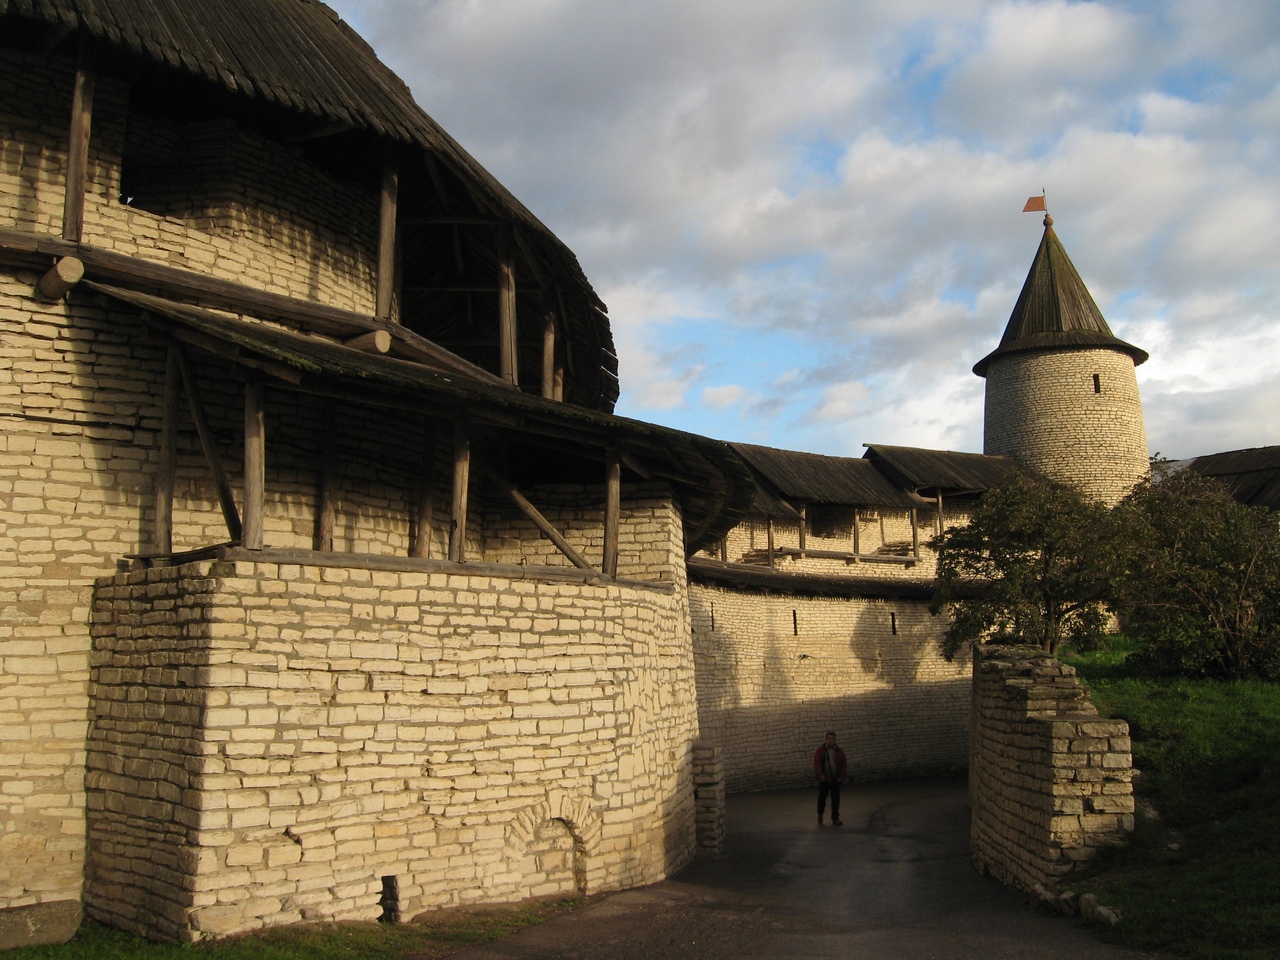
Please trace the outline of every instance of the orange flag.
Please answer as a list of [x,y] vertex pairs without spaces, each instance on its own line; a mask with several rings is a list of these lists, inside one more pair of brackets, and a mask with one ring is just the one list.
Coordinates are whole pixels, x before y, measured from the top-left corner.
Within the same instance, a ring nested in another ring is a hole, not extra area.
[[1028,198],[1022,212],[1046,211],[1045,197],[1042,195]]

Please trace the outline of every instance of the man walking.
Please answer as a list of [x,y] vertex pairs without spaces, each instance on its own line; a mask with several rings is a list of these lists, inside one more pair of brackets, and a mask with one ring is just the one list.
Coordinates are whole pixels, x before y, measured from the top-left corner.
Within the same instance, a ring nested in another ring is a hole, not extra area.
[[839,814],[841,785],[847,774],[847,760],[844,752],[836,743],[836,734],[832,731],[827,731],[824,744],[818,747],[813,758],[814,773],[818,781],[818,824],[823,825],[828,793],[831,799],[832,824],[838,826],[842,824]]

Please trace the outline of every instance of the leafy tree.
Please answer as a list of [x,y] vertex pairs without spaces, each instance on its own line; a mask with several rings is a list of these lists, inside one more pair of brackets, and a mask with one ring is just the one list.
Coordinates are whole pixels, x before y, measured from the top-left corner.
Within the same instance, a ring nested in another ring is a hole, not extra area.
[[1108,508],[1067,486],[1028,476],[1018,476],[986,493],[968,525],[948,529],[930,543],[939,552],[938,573],[931,609],[936,614],[946,609],[953,617],[944,639],[944,654],[951,659],[964,645],[989,641],[1027,643],[1054,654],[1065,640],[1083,649],[1100,641],[1108,620],[1103,604],[1112,578],[1113,542]]
[[1187,470],[1161,477],[1158,463],[1154,479],[1142,483],[1115,510],[1120,546],[1113,604],[1129,635],[1140,643],[1139,663],[1160,672],[1235,678],[1249,677],[1280,678],[1280,526],[1271,510],[1238,504],[1220,483]]

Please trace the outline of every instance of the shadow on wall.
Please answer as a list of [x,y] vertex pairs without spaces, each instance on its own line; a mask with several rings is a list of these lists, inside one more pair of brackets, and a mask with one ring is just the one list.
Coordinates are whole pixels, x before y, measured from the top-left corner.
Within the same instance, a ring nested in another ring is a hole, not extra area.
[[968,660],[948,663],[939,652],[944,621],[930,616],[923,601],[787,597],[738,593],[696,584],[691,592],[700,720],[704,738],[718,742],[724,751],[727,788],[737,791],[799,786],[812,781],[810,759],[825,730],[834,729],[849,758],[851,779],[866,780],[957,772],[967,765],[970,685]]

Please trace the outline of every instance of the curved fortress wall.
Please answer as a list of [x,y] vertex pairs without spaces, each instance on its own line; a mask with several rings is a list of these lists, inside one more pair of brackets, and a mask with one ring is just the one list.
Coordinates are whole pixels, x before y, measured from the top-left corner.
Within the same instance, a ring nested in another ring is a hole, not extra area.
[[983,453],[1010,457],[1050,479],[1069,484],[1108,504],[1119,502],[1148,471],[1148,451],[1133,359],[1114,349],[1085,349],[1016,352],[994,360],[987,371]]

